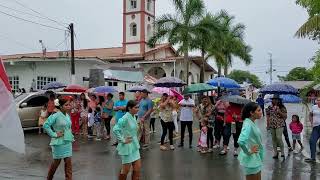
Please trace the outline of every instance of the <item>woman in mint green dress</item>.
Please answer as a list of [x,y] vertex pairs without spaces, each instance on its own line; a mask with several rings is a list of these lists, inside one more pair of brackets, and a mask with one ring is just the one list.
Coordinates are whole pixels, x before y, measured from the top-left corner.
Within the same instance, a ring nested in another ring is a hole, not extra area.
[[123,117],[119,119],[115,126],[114,125],[113,131],[118,141],[117,149],[118,153],[121,157],[122,161],[122,167],[119,176],[119,180],[126,180],[128,174],[132,165],[133,169],[132,176],[132,180],[138,180],[140,176],[141,162],[140,157],[140,153],[139,151],[140,147],[137,135],[138,133],[138,126],[137,121],[135,115],[139,110],[138,105],[136,101],[130,100],[127,105],[126,108],[127,113]]
[[47,180],[52,180],[57,169],[62,159],[64,159],[65,165],[65,180],[72,180],[72,163],[71,159],[72,155],[72,143],[74,139],[72,134],[71,125],[71,121],[70,117],[68,113],[70,112],[71,108],[70,101],[65,99],[55,100],[55,107],[60,110],[48,117],[47,121],[44,123],[43,127],[47,133],[51,138],[50,146],[51,146],[53,158],[53,161],[49,169]]
[[258,104],[252,102],[245,105],[242,111],[242,119],[244,119],[243,125],[240,136],[239,135],[238,143],[241,149],[242,149],[239,155],[238,159],[240,163],[244,168],[244,172],[247,180],[261,180],[261,172],[263,163],[264,153],[264,149],[262,143],[261,132],[255,123],[255,121],[262,118],[262,110]]

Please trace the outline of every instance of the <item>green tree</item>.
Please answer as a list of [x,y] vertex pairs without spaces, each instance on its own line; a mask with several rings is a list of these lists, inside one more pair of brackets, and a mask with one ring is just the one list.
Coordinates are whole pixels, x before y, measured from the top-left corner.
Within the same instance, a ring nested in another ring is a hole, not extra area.
[[278,76],[279,79],[283,81],[311,81],[313,80],[313,76],[312,71],[309,70],[304,67],[296,67],[289,71],[289,73],[285,76]]
[[306,9],[309,15],[309,17],[307,21],[299,28],[295,35],[298,37],[309,37],[315,40],[315,39],[320,40],[319,38],[320,36],[320,4],[318,0],[297,0],[296,3]]
[[228,68],[232,66],[234,57],[238,57],[241,60],[248,65],[252,62],[252,57],[250,54],[252,48],[244,42],[244,35],[245,27],[242,23],[234,24],[235,17],[230,15],[225,11],[220,11],[216,16],[220,23],[220,28],[221,30],[219,34],[217,33],[219,36],[215,38],[215,40],[210,43],[207,49],[208,53],[208,58],[213,57],[215,58],[218,69],[218,76],[221,76],[222,72],[222,68],[224,68],[224,75],[226,76],[228,73]]
[[200,22],[205,13],[205,6],[203,0],[172,0],[173,3],[176,10],[176,15],[166,14],[163,15],[155,21],[155,33],[148,42],[148,45],[152,47],[159,41],[166,39],[170,44],[178,46],[178,53],[183,54],[186,67],[185,79],[189,84],[189,77],[188,79],[189,69],[189,52],[193,47],[192,43],[195,38],[201,27]]
[[239,83],[247,82],[252,83],[252,85],[258,88],[260,88],[262,85],[261,81],[259,79],[256,75],[252,74],[248,71],[237,70],[233,70],[233,72],[232,70],[228,76],[230,78],[238,82]]
[[208,60],[209,56],[208,54],[208,50],[210,46],[210,44],[216,44],[216,41],[217,43],[219,38],[222,34],[222,27],[220,21],[221,17],[217,16],[213,16],[212,14],[208,13],[200,20],[199,26],[200,24],[200,28],[197,29],[196,35],[194,40],[191,46],[193,50],[200,50],[201,52],[202,62],[201,66],[200,79],[200,83],[203,83],[204,81],[205,68],[205,64]]

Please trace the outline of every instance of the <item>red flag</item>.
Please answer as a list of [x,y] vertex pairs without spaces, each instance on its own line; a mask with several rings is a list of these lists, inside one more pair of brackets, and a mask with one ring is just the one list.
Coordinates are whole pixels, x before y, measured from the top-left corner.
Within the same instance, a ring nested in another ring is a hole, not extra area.
[[8,79],[4,66],[4,65],[1,58],[0,59],[0,79],[1,79],[8,90],[10,93],[11,91],[11,86]]
[[12,94],[11,93],[11,89],[5,69],[1,59],[0,60],[0,145],[2,145],[10,149],[19,153],[25,153],[25,146],[23,129],[22,128],[20,119],[18,115],[15,102]]

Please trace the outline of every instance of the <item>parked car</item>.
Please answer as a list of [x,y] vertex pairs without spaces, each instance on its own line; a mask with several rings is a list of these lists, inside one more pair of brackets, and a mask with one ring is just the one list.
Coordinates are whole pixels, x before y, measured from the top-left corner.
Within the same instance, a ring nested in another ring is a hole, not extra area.
[[[15,101],[18,114],[20,118],[21,122],[23,128],[26,129],[38,128],[38,121],[41,108],[43,106],[48,102],[49,98],[48,99],[48,94],[44,92],[34,92],[32,93],[27,93],[21,94],[15,97]],[[64,96],[71,96],[76,95],[79,97],[81,93],[61,92],[57,92],[54,94]]]

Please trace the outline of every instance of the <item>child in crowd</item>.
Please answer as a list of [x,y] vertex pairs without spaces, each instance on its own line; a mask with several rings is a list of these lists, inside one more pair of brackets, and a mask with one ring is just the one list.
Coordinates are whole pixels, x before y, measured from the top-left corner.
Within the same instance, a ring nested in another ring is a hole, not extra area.
[[199,147],[198,151],[202,153],[206,153],[208,149],[207,142],[207,135],[208,127],[207,129],[208,123],[208,118],[203,118],[203,120],[201,122],[201,133],[199,139],[198,145]]
[[42,133],[43,125],[45,122],[47,118],[48,114],[47,110],[47,106],[46,104],[41,108],[38,121],[39,130],[39,134],[40,134]]
[[88,139],[91,139],[93,137],[93,133],[94,119],[94,114],[92,109],[90,107],[88,110]]
[[101,130],[101,125],[102,121],[101,114],[101,110],[100,106],[97,106],[94,114],[94,127],[97,134],[96,139],[94,140],[99,141],[101,141],[101,139],[103,135],[102,131]]
[[303,129],[303,124],[300,122],[299,117],[298,115],[292,115],[292,121],[289,126],[291,131],[292,131],[293,146],[293,150],[295,150],[295,149],[296,142],[297,140],[301,147],[301,151],[304,148],[301,141],[301,133]]

